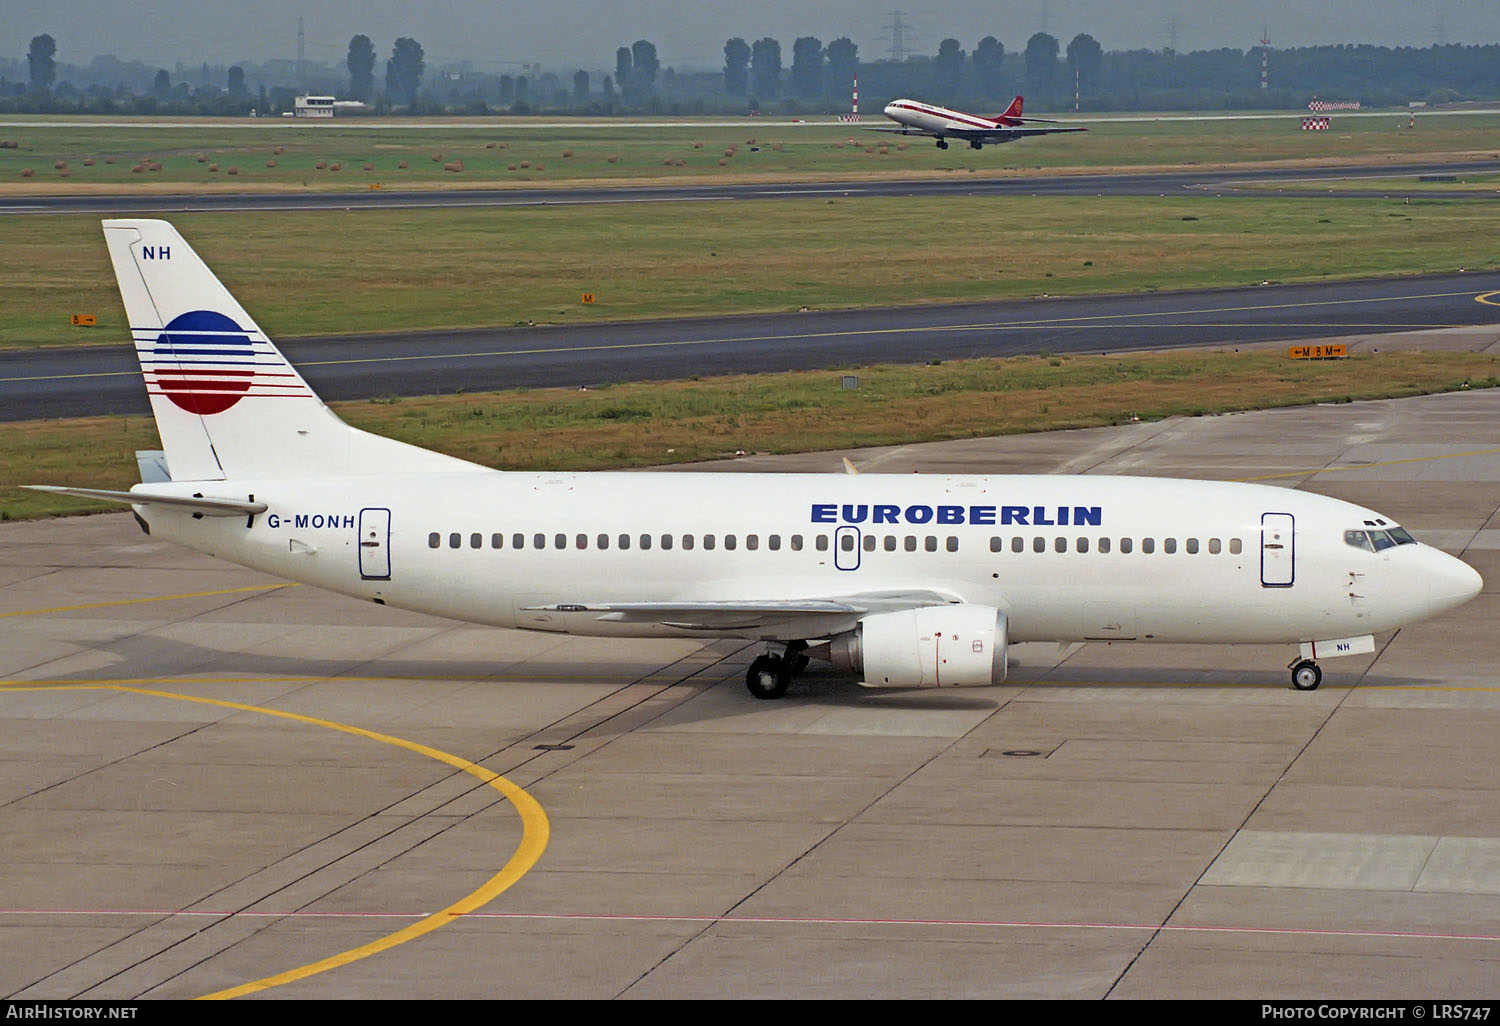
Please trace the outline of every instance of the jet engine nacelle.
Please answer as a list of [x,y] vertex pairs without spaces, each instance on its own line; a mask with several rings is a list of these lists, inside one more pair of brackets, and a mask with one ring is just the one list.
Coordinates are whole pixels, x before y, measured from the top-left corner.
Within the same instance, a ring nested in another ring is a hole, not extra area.
[[1005,680],[1007,668],[1006,615],[995,607],[955,603],[863,617],[854,630],[829,639],[829,659],[837,669],[854,674],[865,687],[943,687],[991,684]]

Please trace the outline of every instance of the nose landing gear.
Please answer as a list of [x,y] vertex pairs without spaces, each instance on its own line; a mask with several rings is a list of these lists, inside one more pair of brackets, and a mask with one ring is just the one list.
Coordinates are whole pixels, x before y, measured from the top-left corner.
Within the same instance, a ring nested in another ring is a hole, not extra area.
[[1305,691],[1312,691],[1318,688],[1322,680],[1322,671],[1315,662],[1309,659],[1301,659],[1290,664],[1292,685],[1295,689]]

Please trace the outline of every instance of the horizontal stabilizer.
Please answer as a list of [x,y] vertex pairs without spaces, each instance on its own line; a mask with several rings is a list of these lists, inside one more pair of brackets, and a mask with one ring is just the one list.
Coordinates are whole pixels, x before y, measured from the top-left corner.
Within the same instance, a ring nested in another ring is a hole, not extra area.
[[52,486],[21,486],[30,490],[136,505],[160,504],[189,509],[206,516],[242,516],[263,513],[267,508],[267,503],[193,496],[165,495],[140,491],[120,491]]

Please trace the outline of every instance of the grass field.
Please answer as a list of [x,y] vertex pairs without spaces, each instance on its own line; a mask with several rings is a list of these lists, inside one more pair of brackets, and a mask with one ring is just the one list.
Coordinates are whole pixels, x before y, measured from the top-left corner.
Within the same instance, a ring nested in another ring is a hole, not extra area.
[[858,126],[822,119],[810,123],[657,121],[647,125],[620,122],[490,118],[459,121],[358,119],[317,124],[276,119],[74,119],[18,118],[0,134],[18,147],[0,150],[0,194],[95,191],[268,190],[365,190],[371,188],[436,188],[639,181],[859,178],[874,175],[1016,174],[1111,168],[1392,160],[1500,156],[1500,115],[1420,116],[1412,129],[1406,111],[1387,115],[1333,117],[1334,131],[1301,132],[1299,111],[1263,120],[1088,120],[1088,134],[1054,136],[973,151],[959,145],[939,152],[929,140],[865,131],[891,122],[872,113]]
[[[357,426],[496,468],[518,470],[589,470],[645,466],[723,458],[737,452],[794,452],[1075,428],[1318,402],[1341,402],[1500,385],[1500,356],[1456,352],[1363,354],[1331,362],[1290,361],[1283,352],[1195,352],[1125,356],[1051,356],[950,362],[929,366],[886,366],[842,372],[795,373],[618,386],[582,391],[557,389],[335,404],[340,415]],[[0,519],[17,519],[107,507],[15,488],[21,482],[125,489],[138,480],[133,451],[158,447],[153,421],[145,416],[5,424],[0,429]],[[841,373],[858,373],[859,389],[842,389]]]
[[[464,210],[399,210],[185,214],[173,218],[185,236],[272,337],[735,313],[1209,287],[1472,269],[1500,264],[1492,201],[1467,199],[1384,200],[1185,196],[1168,198],[1134,197],[937,198],[920,201],[878,197]],[[0,266],[0,346],[125,341],[124,318],[96,216],[28,215],[6,218]],[[95,314],[97,328],[71,327],[73,313]]]

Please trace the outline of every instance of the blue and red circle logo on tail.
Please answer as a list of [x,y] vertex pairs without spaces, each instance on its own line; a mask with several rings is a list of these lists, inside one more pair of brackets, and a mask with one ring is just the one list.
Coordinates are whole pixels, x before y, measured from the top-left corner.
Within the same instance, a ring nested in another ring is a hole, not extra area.
[[157,386],[175,405],[191,413],[205,415],[220,413],[234,406],[249,390],[255,378],[256,353],[248,331],[223,314],[212,311],[191,311],[173,318],[157,338],[152,353],[152,362]]

